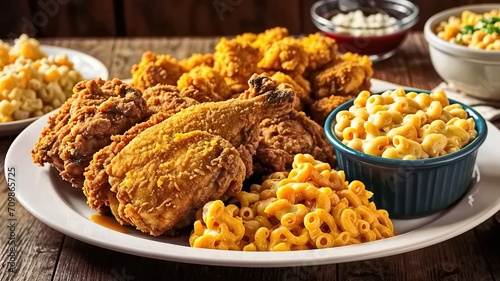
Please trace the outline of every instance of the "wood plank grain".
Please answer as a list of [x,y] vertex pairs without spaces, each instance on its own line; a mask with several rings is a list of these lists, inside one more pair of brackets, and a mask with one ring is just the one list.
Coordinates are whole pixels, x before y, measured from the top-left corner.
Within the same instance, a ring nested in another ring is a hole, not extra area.
[[455,238],[427,248],[395,256],[371,260],[342,264],[339,265],[339,280],[359,281],[364,280],[410,281],[445,280],[467,281],[472,280],[494,280],[491,276],[490,271],[472,230]]
[[428,45],[422,33],[416,33],[408,37],[406,43],[412,46],[412,48],[405,48],[404,56],[405,58],[405,62],[408,66],[409,70],[409,74],[411,82],[411,86],[426,90],[431,90],[440,84],[443,80],[437,73],[434,68],[431,61],[428,48]]
[[311,15],[310,11],[312,6],[316,1],[317,0],[302,0],[300,1],[301,9],[300,7],[301,17],[301,32],[305,34],[314,33],[319,31],[317,27],[313,24]]
[[486,261],[488,265],[490,271],[494,280],[500,280],[500,239],[499,241],[500,233],[500,212],[496,218],[492,217],[485,222],[474,229],[474,231],[481,247],[482,255],[486,257]]
[[392,57],[386,60],[379,62],[373,63],[374,74],[374,78],[383,80],[401,85],[408,86],[412,86],[410,76],[409,77],[410,68],[406,61],[408,49],[410,43],[407,39],[402,45],[399,51]]
[[338,264],[339,280],[357,281],[394,280],[401,281],[405,280],[406,273],[404,273],[406,264],[405,259],[398,258],[400,256],[391,257],[355,262]]
[[5,177],[5,174],[3,173],[4,169],[4,163],[6,154],[12,142],[14,141],[15,137],[13,136],[3,136],[5,137],[0,137],[0,171],[2,171],[2,173],[0,173],[0,187],[1,187],[0,191],[5,192],[7,191],[7,185]]
[[443,82],[442,78],[438,75],[433,66],[429,55],[428,46],[422,33],[416,32],[410,34],[401,45],[397,53],[392,57],[384,61],[374,63],[373,67],[375,72],[374,77],[380,79],[406,86],[427,90],[431,90]]
[[2,6],[0,10],[0,38],[9,38],[11,39],[19,37],[20,34],[25,33],[30,36],[34,36],[38,35],[38,30],[32,23],[32,10],[28,2],[29,1],[3,1]]
[[[48,280],[51,278],[58,256],[63,237],[63,235],[47,226],[30,214],[16,199],[13,204],[7,205],[8,201],[12,194],[8,194],[7,183],[4,173],[4,166],[5,155],[15,137],[0,137],[0,212],[2,220],[0,222],[0,249],[1,255],[0,280]],[[15,241],[16,248],[11,248],[11,241]],[[8,262],[13,262],[16,264],[11,266]],[[17,174],[17,177],[26,176]],[[9,271],[12,268],[14,272]]]
[[114,1],[84,0],[31,0],[33,9],[33,23],[40,31],[40,36],[48,37],[79,36],[112,36],[116,35],[114,7]]
[[336,281],[336,265],[275,268],[247,268],[199,265],[158,260],[125,254],[101,248],[67,237],[64,242],[59,262],[53,280],[135,280],[229,280],[238,277],[238,280],[314,280]]
[[[110,36],[114,35],[143,36],[159,35],[172,36],[231,35],[249,31],[258,32],[270,27],[281,26],[289,28],[293,34],[310,33],[317,31],[311,20],[310,9],[315,0],[275,0],[271,1],[257,0],[222,0],[204,1],[200,0],[172,1],[110,0],[106,1],[92,0],[21,0],[19,1],[4,1],[0,10],[0,38],[14,38],[25,32],[34,37],[77,36]],[[434,14],[446,9],[463,5],[482,3],[495,3],[495,0],[452,0],[436,1],[412,0],[420,7],[420,20],[413,30],[421,30],[426,20]]]
[[300,10],[299,0],[279,1],[249,0],[223,0],[205,1],[197,0],[175,1],[151,1],[129,0],[124,2],[125,35],[130,36],[181,36],[232,35],[244,32],[260,32],[268,28],[279,26],[288,27],[291,33],[300,33]]

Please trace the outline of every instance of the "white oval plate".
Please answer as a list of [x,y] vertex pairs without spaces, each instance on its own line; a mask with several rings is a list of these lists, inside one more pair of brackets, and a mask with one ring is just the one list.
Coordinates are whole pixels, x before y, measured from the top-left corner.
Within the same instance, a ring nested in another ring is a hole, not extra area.
[[7,153],[4,167],[7,180],[14,177],[8,173],[15,170],[15,179],[9,181],[15,183],[16,198],[28,211],[41,221],[60,232],[79,240],[108,249],[141,256],[165,260],[212,265],[248,267],[274,267],[303,266],[336,263],[377,258],[408,252],[439,243],[468,231],[494,215],[500,208],[500,151],[497,147],[500,142],[500,131],[488,121],[488,137],[478,152],[477,165],[480,174],[476,173],[477,181],[457,204],[442,212],[431,216],[412,220],[394,220],[397,236],[382,240],[362,244],[339,247],[329,249],[288,252],[242,252],[189,248],[187,236],[175,237],[153,237],[132,229],[128,234],[115,231],[95,223],[89,219],[91,215],[97,213],[86,205],[86,199],[81,191],[62,181],[56,171],[48,166],[40,167],[33,163],[30,152],[49,116],[45,115],[26,128],[15,140]]
[[[45,45],[41,45],[42,50],[48,55],[55,55],[66,54],[69,60],[74,63],[74,68],[80,72],[85,80],[100,77],[106,81],[109,77],[109,72],[105,65],[97,59],[85,53],[67,48]],[[0,123],[0,137],[3,136],[14,135],[20,132],[39,117],[34,117],[26,119],[9,122]]]

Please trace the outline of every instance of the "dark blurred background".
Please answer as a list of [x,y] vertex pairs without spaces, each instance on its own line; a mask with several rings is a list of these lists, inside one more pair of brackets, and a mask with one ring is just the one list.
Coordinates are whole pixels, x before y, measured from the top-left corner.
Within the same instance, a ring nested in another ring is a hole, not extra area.
[[[309,9],[315,1],[310,0],[149,0],[1,0],[0,9],[0,38],[16,38],[23,32],[32,37],[86,37],[93,36],[102,37],[125,36],[203,36],[232,35],[244,32],[260,32],[267,28],[278,26],[287,27],[292,34],[310,33],[317,31],[310,19]],[[449,8],[469,4],[498,2],[493,0],[413,0],[421,8],[420,21],[413,29],[421,30],[425,22],[431,15]]]

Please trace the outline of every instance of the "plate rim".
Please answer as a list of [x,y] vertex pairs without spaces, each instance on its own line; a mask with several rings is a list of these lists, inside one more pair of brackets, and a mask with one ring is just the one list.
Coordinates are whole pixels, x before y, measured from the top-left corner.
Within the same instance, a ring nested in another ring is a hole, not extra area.
[[[427,247],[444,241],[459,235],[473,228],[483,222],[500,209],[500,195],[496,201],[491,199],[489,207],[478,210],[472,215],[460,215],[465,216],[465,220],[453,220],[444,226],[439,224],[445,222],[457,207],[463,205],[472,191],[468,191],[458,204],[442,213],[435,219],[423,226],[405,233],[400,234],[394,237],[358,245],[351,245],[327,249],[286,252],[249,252],[200,249],[167,243],[155,238],[146,239],[141,236],[121,233],[96,224],[69,206],[61,196],[50,198],[55,194],[62,191],[56,191],[57,187],[52,186],[48,192],[39,193],[30,199],[29,191],[16,190],[16,198],[28,211],[39,220],[56,230],[64,234],[86,243],[112,250],[134,255],[164,260],[207,265],[243,267],[278,267],[303,266],[329,264],[371,259],[395,255]],[[20,165],[20,159],[31,160],[30,151],[14,151],[16,147],[25,147],[33,144],[37,140],[31,135],[39,136],[39,130],[45,126],[47,115],[34,122],[16,138],[7,152],[5,159],[5,173],[7,179],[7,167],[15,167],[21,171],[23,167],[29,171],[35,171],[37,183],[51,181],[40,177],[49,167],[40,168],[33,163]],[[54,201],[50,203],[55,206],[64,203],[65,210],[44,209],[31,204],[32,200],[40,200],[47,196]],[[490,130],[485,144],[500,140],[500,130],[487,121]],[[482,178],[478,185],[482,188],[493,190],[497,187],[487,185],[487,174],[482,173]],[[482,160],[489,153],[483,144],[478,154],[478,161]],[[47,217],[47,213],[55,213],[56,219],[65,220],[66,226],[60,221],[55,221],[54,217]],[[411,238],[411,242],[401,243]],[[71,226],[78,222],[78,227]],[[500,167],[497,163],[496,170]]]
[[[67,55],[70,53],[80,56],[84,58],[88,61],[92,61],[93,64],[97,64],[102,68],[101,71],[103,71],[103,75],[99,76],[101,78],[105,80],[108,80],[110,75],[109,70],[103,62],[97,58],[85,52],[79,50],[61,46],[44,44],[40,44],[42,50],[46,52],[49,50],[60,52],[62,54],[66,53]],[[91,79],[96,78],[98,77],[93,77],[85,78],[84,76],[84,79]]]

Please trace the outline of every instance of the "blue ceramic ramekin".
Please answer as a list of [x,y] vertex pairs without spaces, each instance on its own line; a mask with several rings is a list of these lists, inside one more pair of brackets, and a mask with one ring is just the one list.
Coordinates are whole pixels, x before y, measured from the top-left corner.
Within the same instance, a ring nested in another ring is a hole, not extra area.
[[[365,184],[366,188],[374,193],[372,199],[379,208],[387,210],[391,218],[416,218],[426,216],[448,208],[462,197],[470,186],[478,150],[486,138],[487,134],[487,125],[483,117],[473,109],[459,102],[449,99],[450,104],[460,104],[475,122],[477,133],[477,137],[470,143],[458,151],[447,155],[434,158],[414,160],[389,159],[371,155],[355,150],[342,143],[335,135],[332,129],[336,122],[336,116],[338,112],[349,109],[354,100],[349,101],[341,105],[329,114],[324,125],[324,129],[327,139],[335,149],[339,169],[345,171],[347,181],[360,180]],[[425,91],[418,90],[419,93],[430,93]],[[405,92],[416,91],[413,89],[405,90]]]

